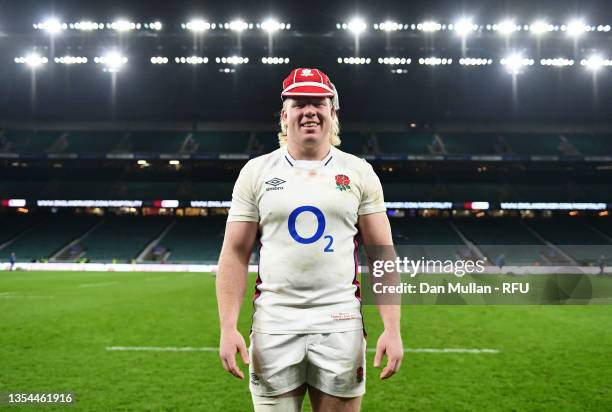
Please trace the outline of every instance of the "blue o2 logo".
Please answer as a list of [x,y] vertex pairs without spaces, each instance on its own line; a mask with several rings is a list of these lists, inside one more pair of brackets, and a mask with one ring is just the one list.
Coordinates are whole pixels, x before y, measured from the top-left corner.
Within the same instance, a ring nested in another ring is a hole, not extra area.
[[[291,236],[295,241],[301,244],[311,244],[319,240],[323,235],[325,230],[326,224],[325,216],[321,210],[314,206],[300,206],[291,212],[288,219],[288,229]],[[296,224],[297,218],[303,213],[312,213],[317,219],[317,229],[313,236],[307,238],[303,237],[297,232]],[[323,252],[333,252],[332,246],[333,238],[330,234],[324,237],[328,242]]]

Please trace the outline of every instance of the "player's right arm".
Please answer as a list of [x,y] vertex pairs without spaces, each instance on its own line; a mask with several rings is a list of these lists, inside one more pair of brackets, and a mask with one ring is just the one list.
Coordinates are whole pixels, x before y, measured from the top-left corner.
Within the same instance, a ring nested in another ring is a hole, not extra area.
[[258,229],[258,223],[247,221],[235,221],[227,223],[223,244],[219,260],[219,266],[216,281],[216,293],[217,297],[221,331],[220,338],[220,356],[224,369],[240,379],[244,378],[243,373],[237,365],[236,360],[236,353],[239,352],[245,365],[249,363],[248,353],[245,341],[237,328],[237,324],[241,306],[246,292],[248,273],[248,263],[255,241]]

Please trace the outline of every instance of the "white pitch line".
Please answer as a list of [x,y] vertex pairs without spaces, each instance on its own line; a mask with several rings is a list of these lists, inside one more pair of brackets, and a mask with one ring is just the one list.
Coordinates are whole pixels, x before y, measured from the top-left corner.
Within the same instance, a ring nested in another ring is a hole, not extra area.
[[19,292],[13,291],[7,291],[9,292],[4,292],[0,293],[0,296],[13,295]]
[[91,283],[81,284],[77,287],[85,288],[92,287],[97,287],[108,286],[119,283],[117,281],[113,281],[111,282],[105,282]]
[[[404,348],[404,353],[455,353],[478,354],[496,354],[501,351],[497,349],[479,348]],[[375,349],[368,349],[367,352],[375,352]]]
[[[164,347],[142,346],[111,346],[106,348],[107,351],[145,351],[168,352],[218,352],[220,348],[216,347]],[[478,354],[495,354],[500,353],[500,350],[483,348],[404,348],[404,352],[409,353],[455,353]],[[367,349],[368,352],[375,352],[375,349]]]
[[160,347],[138,346],[113,346],[109,347],[105,347],[107,351],[147,351],[170,352],[218,352],[220,348],[214,347]]
[[54,296],[36,295],[2,295],[1,297],[0,295],[0,299],[52,299],[56,298]]

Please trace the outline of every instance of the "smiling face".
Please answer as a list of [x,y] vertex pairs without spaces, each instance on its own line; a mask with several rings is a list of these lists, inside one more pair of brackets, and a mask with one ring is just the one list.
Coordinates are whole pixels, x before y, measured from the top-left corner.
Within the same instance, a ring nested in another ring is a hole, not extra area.
[[289,143],[308,148],[329,144],[332,125],[336,115],[335,111],[329,98],[325,97],[294,97],[286,99],[281,114],[283,120],[287,126],[287,139]]

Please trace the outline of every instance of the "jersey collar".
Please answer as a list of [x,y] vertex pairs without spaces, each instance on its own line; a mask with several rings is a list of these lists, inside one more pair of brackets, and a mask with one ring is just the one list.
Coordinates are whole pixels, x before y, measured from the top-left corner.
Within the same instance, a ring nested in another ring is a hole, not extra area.
[[289,153],[286,145],[282,147],[282,154],[284,157],[285,161],[288,166],[293,167],[305,169],[314,169],[327,166],[330,164],[333,158],[335,148],[332,145],[329,152],[322,160],[295,160]]

